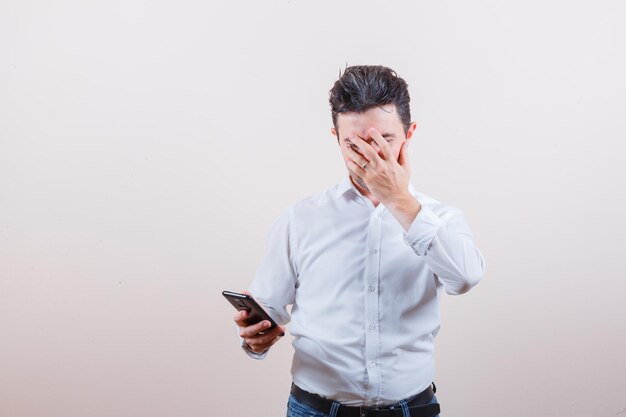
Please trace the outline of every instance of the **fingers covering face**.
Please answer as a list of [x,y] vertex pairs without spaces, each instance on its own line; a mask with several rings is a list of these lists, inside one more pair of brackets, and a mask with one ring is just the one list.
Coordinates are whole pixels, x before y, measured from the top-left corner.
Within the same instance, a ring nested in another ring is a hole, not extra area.
[[353,143],[357,146],[361,154],[369,161],[375,161],[380,159],[379,155],[373,147],[358,136],[353,136],[351,139]]
[[372,145],[361,138],[359,136],[353,135],[351,139],[361,152],[369,161],[378,162],[383,159],[388,160],[392,155],[391,148],[388,143],[376,129],[370,129],[369,131],[370,135],[374,140],[382,153],[383,157],[382,159],[379,153]]
[[377,144],[379,148],[382,152],[385,160],[389,160],[392,155],[391,147],[390,147],[388,142],[384,138],[378,130],[374,128],[370,128],[368,132]]
[[347,146],[347,153],[351,161],[353,162],[360,167],[362,167],[365,163],[369,163],[369,160],[364,157],[357,152],[349,146]]

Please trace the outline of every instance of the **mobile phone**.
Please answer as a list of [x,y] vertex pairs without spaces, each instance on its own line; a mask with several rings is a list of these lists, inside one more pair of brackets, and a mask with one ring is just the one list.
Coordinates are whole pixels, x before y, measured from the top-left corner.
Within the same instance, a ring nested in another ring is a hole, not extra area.
[[221,294],[239,311],[244,310],[248,312],[248,318],[245,319],[246,324],[252,325],[265,320],[270,321],[271,326],[258,334],[263,334],[269,332],[278,326],[277,324],[257,302],[250,295],[225,290]]

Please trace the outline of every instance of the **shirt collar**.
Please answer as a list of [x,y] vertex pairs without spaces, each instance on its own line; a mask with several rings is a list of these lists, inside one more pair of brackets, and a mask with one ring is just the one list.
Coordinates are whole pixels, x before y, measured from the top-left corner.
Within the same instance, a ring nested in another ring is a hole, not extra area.
[[[349,173],[346,173],[342,179],[337,186],[336,193],[336,198],[338,199],[347,192],[351,191],[357,195],[362,195],[354,186],[351,180],[350,181]],[[409,182],[408,190],[412,195],[416,195],[416,191],[411,182]]]

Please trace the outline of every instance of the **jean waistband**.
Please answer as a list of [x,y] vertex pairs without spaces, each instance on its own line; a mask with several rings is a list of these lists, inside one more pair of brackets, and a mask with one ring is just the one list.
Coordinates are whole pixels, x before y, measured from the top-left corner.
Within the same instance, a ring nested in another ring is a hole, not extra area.
[[[422,409],[424,405],[430,403],[436,391],[436,387],[434,383],[423,391],[394,405],[375,407],[366,407],[339,405],[336,414],[337,417],[390,416],[404,416],[401,407],[403,401],[407,407],[411,407],[410,412],[410,416],[425,416],[438,414],[439,404],[431,404],[433,410]],[[291,393],[298,401],[318,410],[329,415],[336,401],[324,398],[318,395],[303,390],[293,382],[291,388]],[[417,410],[418,407],[423,410]],[[435,414],[426,414],[431,412]],[[434,409],[436,405],[437,410]]]

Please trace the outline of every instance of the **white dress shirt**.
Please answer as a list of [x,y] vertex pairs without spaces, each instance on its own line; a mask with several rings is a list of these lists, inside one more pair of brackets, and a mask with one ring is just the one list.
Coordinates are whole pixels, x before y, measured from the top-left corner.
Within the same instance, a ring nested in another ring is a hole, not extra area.
[[[356,189],[347,174],[340,183],[318,194],[300,200],[288,207],[273,224],[268,235],[268,248],[249,290],[279,325],[290,324],[294,350],[291,372],[293,380],[300,388],[347,405],[390,405],[427,389],[435,377],[434,340],[440,328],[439,298],[443,289],[448,294],[463,294],[478,283],[485,270],[485,263],[463,214],[459,209],[444,205],[409,186],[409,190],[421,204],[421,209],[407,232],[381,202],[377,207]],[[253,358],[263,359],[268,353],[255,354],[241,339],[243,349]],[[291,315],[286,309],[292,304]]]

